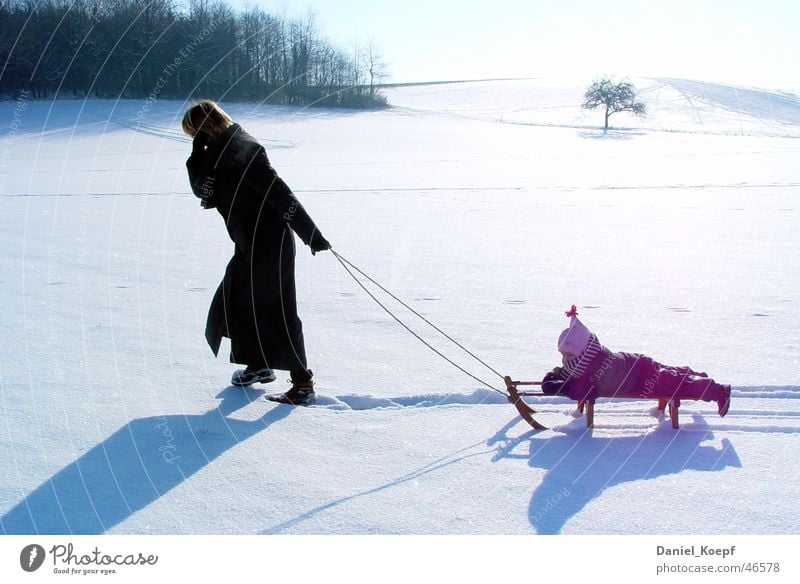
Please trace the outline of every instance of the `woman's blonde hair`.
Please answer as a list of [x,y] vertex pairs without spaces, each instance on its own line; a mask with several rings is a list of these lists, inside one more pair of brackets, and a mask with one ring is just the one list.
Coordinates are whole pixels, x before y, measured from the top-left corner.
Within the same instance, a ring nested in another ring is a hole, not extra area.
[[201,100],[189,108],[184,115],[182,122],[182,129],[188,135],[193,137],[200,131],[212,136],[219,134],[231,125],[233,121],[229,115],[216,103],[210,100]]

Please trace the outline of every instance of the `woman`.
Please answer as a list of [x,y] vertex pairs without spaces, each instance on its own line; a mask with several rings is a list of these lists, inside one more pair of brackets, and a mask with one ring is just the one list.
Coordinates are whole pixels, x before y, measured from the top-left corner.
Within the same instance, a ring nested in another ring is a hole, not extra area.
[[307,365],[301,321],[297,315],[294,273],[295,246],[292,229],[313,252],[331,249],[329,244],[290,189],[271,166],[264,148],[237,124],[213,101],[203,100],[189,108],[184,115],[182,126],[185,133],[193,138],[193,149],[187,165],[191,187],[204,208],[216,208],[224,219],[235,250],[210,306],[206,329],[206,339],[217,356],[222,337],[231,338],[231,362],[247,365],[233,374],[232,385],[245,387],[258,382],[267,383],[276,379],[272,368],[290,370],[292,386],[288,392],[269,399],[295,405],[310,405],[315,398],[312,374]]

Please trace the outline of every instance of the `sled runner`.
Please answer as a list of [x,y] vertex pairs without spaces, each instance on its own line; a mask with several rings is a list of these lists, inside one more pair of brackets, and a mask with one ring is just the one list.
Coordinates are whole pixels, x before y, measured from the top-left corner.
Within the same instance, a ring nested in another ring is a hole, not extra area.
[[544,392],[535,392],[531,391],[525,392],[520,392],[516,387],[520,385],[541,385],[541,382],[531,381],[512,381],[511,377],[505,375],[504,379],[508,395],[508,399],[516,408],[521,417],[535,429],[543,430],[548,428],[532,418],[536,411],[527,404],[522,398],[525,396],[545,396]]
[[[532,416],[537,412],[531,406],[524,401],[522,397],[555,397],[544,392],[528,391],[519,391],[518,386],[540,386],[542,381],[515,381],[509,376],[504,377],[509,402],[513,404],[522,418],[535,429],[548,429]],[[673,429],[679,429],[679,415],[680,399],[659,397],[657,408],[663,413],[667,407]],[[577,410],[586,416],[587,428],[592,428],[594,424],[594,408],[595,400],[582,400],[577,403]],[[626,396],[618,396],[623,398]]]

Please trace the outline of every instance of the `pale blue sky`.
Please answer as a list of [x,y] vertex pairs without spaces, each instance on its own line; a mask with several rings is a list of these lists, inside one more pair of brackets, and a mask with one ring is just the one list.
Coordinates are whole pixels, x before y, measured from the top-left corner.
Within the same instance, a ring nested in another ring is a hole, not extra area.
[[406,0],[389,2],[378,0],[226,0],[232,7],[258,6],[272,13],[301,18],[312,7],[321,33],[337,46],[346,50],[371,38],[388,63],[392,81],[402,82],[510,77],[565,76],[579,78],[608,74],[626,76],[669,76],[771,87],[800,88],[800,0],[494,0],[462,0],[458,1]]

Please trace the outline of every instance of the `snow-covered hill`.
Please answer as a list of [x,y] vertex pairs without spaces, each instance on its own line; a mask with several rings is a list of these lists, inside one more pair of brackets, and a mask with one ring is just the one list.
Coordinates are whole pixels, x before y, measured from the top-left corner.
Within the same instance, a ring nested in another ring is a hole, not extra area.
[[[218,214],[202,210],[188,189],[184,166],[190,145],[178,128],[185,104],[104,101],[10,102],[0,103],[0,328],[0,461],[0,524],[4,533],[406,533],[410,534],[647,533],[797,534],[799,473],[787,461],[800,445],[800,318],[798,310],[800,99],[797,95],[676,80],[635,80],[651,114],[644,120],[617,113],[608,135],[599,130],[600,114],[579,109],[584,86],[537,80],[398,87],[388,91],[392,110],[364,113],[226,103],[228,111],[267,146],[271,159],[338,251],[502,373],[535,380],[558,362],[555,341],[566,322],[562,311],[575,302],[585,323],[613,349],[645,352],[665,362],[697,366],[735,387],[731,413],[720,420],[712,404],[685,403],[679,432],[657,417],[650,402],[599,402],[591,433],[566,399],[545,399],[538,408],[550,431],[532,432],[501,397],[441,360],[395,323],[359,289],[331,254],[298,253],[299,308],[321,399],[318,407],[295,410],[261,400],[262,391],[283,389],[283,378],[254,392],[228,388],[232,365],[213,358],[203,339],[206,310],[232,249]],[[393,305],[401,316],[473,374],[500,388],[501,380]]]
[[[768,90],[678,79],[631,79],[637,89],[639,99],[647,107],[647,117],[641,118],[628,114],[617,114],[611,117],[611,124],[619,130],[669,132],[788,137],[800,137],[800,95],[787,91]],[[394,88],[389,93],[391,102],[401,109],[471,119],[523,124],[593,129],[602,124],[601,110],[588,111],[581,108],[587,84],[570,81],[556,81],[549,79],[523,79],[517,80],[424,85]]]

